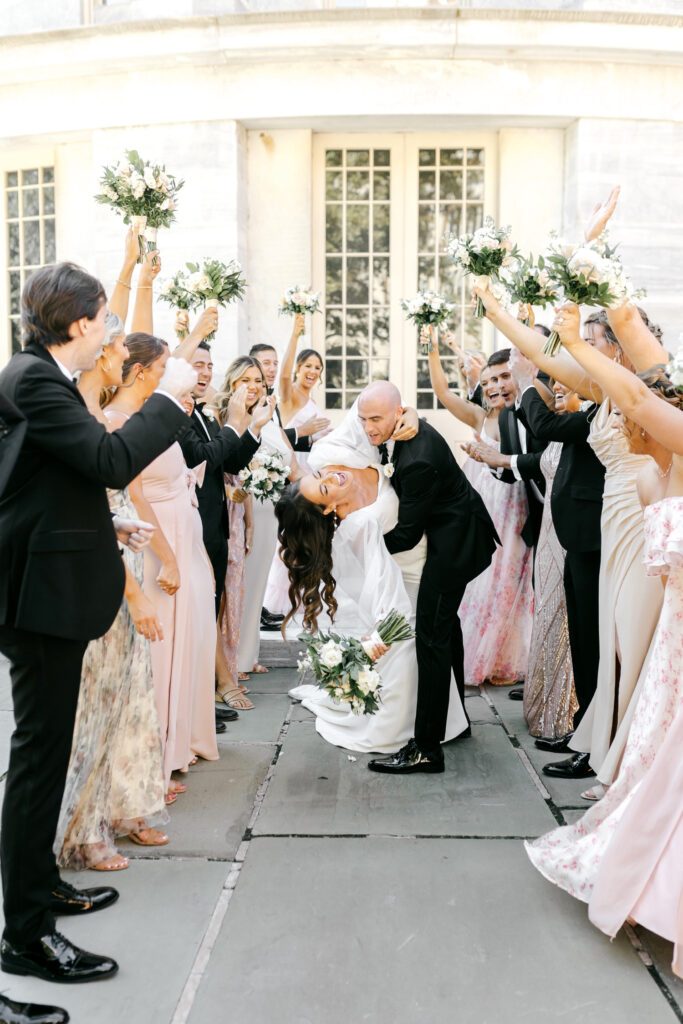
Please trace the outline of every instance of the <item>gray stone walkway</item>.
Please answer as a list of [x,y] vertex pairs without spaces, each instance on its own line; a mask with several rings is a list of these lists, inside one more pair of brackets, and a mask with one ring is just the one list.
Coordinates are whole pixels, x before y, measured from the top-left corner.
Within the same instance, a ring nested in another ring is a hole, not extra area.
[[[219,738],[221,761],[200,764],[190,771],[187,791],[171,809],[170,846],[152,852],[127,844],[132,867],[113,876],[122,896],[114,908],[82,920],[62,919],[62,930],[82,946],[117,957],[120,975],[106,983],[68,987],[3,974],[0,987],[16,997],[65,1005],[76,1024],[412,1024],[417,1020],[483,1024],[543,1024],[549,1022],[673,1024],[683,1020],[683,984],[670,972],[671,946],[639,928],[610,941],[588,923],[585,906],[544,881],[529,865],[521,841],[579,816],[586,806],[579,794],[584,784],[551,782],[538,772],[552,756],[536,751],[525,730],[520,705],[497,690],[467,695],[474,736],[446,745],[447,773],[398,779],[368,773],[365,756],[352,757],[318,738],[310,715],[286,697],[296,673],[282,666],[252,680],[255,707]],[[11,713],[6,666],[0,663],[0,778],[6,769]],[[80,886],[100,884],[104,877],[91,872],[69,878]]]

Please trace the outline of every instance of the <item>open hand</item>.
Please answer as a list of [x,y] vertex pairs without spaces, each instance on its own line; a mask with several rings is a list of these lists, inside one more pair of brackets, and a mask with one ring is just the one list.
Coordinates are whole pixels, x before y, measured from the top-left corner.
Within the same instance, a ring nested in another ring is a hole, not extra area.
[[262,397],[257,404],[252,413],[252,420],[251,429],[258,435],[263,426],[272,418],[277,400],[275,395]]
[[161,259],[158,250],[154,250],[149,252],[145,253],[140,270],[138,286],[151,286],[154,280],[161,270]]
[[297,428],[297,434],[299,438],[313,435],[322,431],[326,431],[330,426],[330,420],[324,417],[315,414]]
[[130,519],[114,516],[113,523],[118,540],[135,552],[139,551],[149,544],[156,529],[154,525],[138,519]]
[[405,441],[410,440],[417,435],[419,427],[419,417],[417,411],[410,407],[404,407],[401,415],[391,436],[390,440],[399,441]]
[[617,185],[611,191],[607,199],[603,202],[598,202],[593,209],[585,227],[585,240],[588,242],[600,236],[614,212],[619,198],[621,186]]
[[218,308],[207,307],[200,315],[192,331],[193,336],[199,336],[202,340],[214,332],[218,329],[219,321]]
[[189,314],[187,310],[177,310],[174,326],[174,333],[182,339],[189,333]]

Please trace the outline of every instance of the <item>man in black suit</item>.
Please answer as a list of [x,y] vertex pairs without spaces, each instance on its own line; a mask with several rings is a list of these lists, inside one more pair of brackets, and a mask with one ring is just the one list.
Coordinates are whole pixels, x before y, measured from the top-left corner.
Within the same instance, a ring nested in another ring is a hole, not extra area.
[[399,753],[369,762],[371,770],[388,773],[443,772],[444,761],[440,745],[444,737],[447,718],[451,675],[453,670],[464,707],[463,639],[458,610],[466,585],[489,565],[499,539],[482,499],[465,478],[444,438],[425,421],[421,421],[416,437],[396,444],[389,441],[403,410],[399,391],[387,381],[376,381],[362,393],[358,408],[360,420],[371,443],[378,446],[383,464],[391,461],[394,469],[391,479],[399,498],[398,524],[383,538],[390,553],[409,550],[426,534],[428,547],[417,600],[416,641],[418,664],[418,689],[415,736]]
[[[578,725],[596,690],[599,659],[599,578],[601,543],[601,516],[605,469],[588,443],[590,424],[597,407],[591,403],[579,412],[558,415],[551,411],[533,387],[527,387],[522,396],[521,413],[528,428],[539,440],[564,442],[551,493],[551,508],[554,526],[559,540],[566,551],[564,574],[568,627],[576,693],[579,707],[574,717],[574,726]],[[552,776],[582,778],[593,774],[588,762],[589,754],[577,753],[567,760],[544,766],[544,773]],[[555,740],[537,740],[536,745],[543,749],[566,750],[572,734]]]
[[79,891],[61,881],[52,849],[69,759],[84,651],[90,639],[101,636],[112,624],[123,598],[124,571],[105,488],[122,488],[186,431],[187,417],[176,398],[190,389],[196,376],[186,362],[170,359],[159,390],[120,430],[110,433],[90,415],[74,382],[73,373],[93,367],[105,335],[106,296],[99,281],[69,263],[37,269],[26,285],[22,297],[22,324],[25,346],[0,374],[0,395],[24,417],[25,433],[0,497],[0,649],[10,662],[15,723],[2,814],[1,854],[5,925],[0,950],[2,970],[57,981],[87,981],[109,976],[117,970],[115,961],[80,950],[55,931],[54,914],[88,913],[108,905],[119,896],[110,888]]

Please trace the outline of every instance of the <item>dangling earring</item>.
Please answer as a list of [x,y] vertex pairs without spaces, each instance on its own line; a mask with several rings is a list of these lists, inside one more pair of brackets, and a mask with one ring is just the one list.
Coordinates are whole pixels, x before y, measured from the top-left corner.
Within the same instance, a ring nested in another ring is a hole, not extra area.
[[103,356],[101,356],[100,361],[102,370],[106,373],[110,372],[111,368],[111,362]]
[[138,376],[138,379],[142,381],[144,381],[144,374],[140,373]]
[[647,435],[645,430],[641,426],[640,431],[641,437],[644,441]]

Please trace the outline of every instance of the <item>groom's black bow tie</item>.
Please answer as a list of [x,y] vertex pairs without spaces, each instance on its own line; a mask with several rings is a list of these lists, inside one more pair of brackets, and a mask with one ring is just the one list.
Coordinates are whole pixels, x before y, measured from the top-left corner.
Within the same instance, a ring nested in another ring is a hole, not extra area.
[[378,450],[380,455],[380,461],[382,465],[386,465],[389,461],[389,457],[388,450],[386,443],[382,443],[378,446]]

